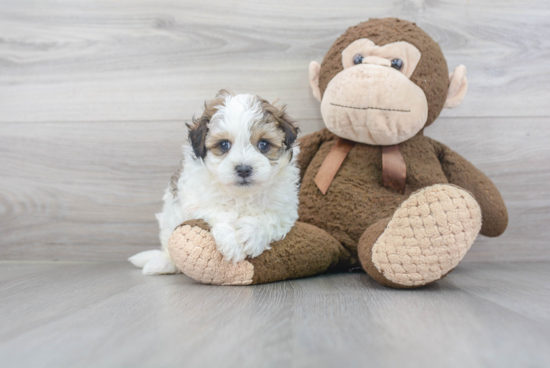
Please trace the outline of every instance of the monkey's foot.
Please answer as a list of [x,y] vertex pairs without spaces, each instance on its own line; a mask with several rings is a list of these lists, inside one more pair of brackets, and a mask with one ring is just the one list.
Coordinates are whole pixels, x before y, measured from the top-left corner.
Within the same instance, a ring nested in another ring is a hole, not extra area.
[[169,251],[172,260],[175,264],[183,273],[192,278],[205,284],[228,285],[248,285],[252,283],[254,272],[254,266],[247,260],[235,263],[225,261],[223,257],[216,247],[215,241],[209,230],[210,226],[201,220],[192,220],[184,223],[174,230],[169,240]]
[[439,184],[428,187],[414,193],[397,209],[392,218],[381,220],[368,228],[359,240],[358,249],[360,261],[366,272],[377,281],[387,286],[399,288],[412,288],[422,286],[443,278],[457,266],[473,243],[481,227],[481,209],[470,193],[456,186]]

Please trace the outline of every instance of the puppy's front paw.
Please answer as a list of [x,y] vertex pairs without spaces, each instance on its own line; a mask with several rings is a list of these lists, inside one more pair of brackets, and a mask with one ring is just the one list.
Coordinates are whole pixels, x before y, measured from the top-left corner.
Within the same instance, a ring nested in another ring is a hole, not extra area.
[[246,255],[254,258],[263,253],[266,249],[270,249],[270,243],[268,235],[264,228],[264,226],[258,218],[250,217],[246,216],[239,219],[236,223],[236,238],[238,243],[241,244],[243,251]]
[[243,245],[237,241],[236,232],[235,228],[230,223],[218,223],[212,227],[212,236],[214,237],[217,249],[223,256],[226,261],[237,263],[244,260],[247,256],[243,249]]
[[172,235],[169,241],[169,250],[172,258],[178,268],[186,275],[196,280],[206,284],[229,285],[250,285],[253,281],[254,271],[254,267],[250,262],[246,261],[235,263],[229,262],[224,260],[221,253],[216,248],[216,243],[210,231],[208,226],[203,223],[196,225],[184,225],[177,228]]

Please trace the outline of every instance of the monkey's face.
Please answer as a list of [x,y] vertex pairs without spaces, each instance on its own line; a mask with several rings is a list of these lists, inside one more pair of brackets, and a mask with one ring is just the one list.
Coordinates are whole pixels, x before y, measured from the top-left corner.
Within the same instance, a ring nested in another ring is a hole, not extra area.
[[370,20],[349,28],[331,47],[323,60],[322,66],[314,61],[310,63],[309,78],[314,96],[321,102],[321,112],[327,128],[338,136],[357,142],[375,145],[391,145],[400,143],[412,137],[435,120],[444,107],[455,107],[459,105],[467,90],[465,67],[461,65],[449,74],[444,56],[438,44],[415,24],[394,18]]
[[422,129],[426,122],[428,114],[428,103],[423,90],[409,79],[421,57],[420,51],[414,46],[402,41],[380,46],[375,45],[373,41],[364,38],[356,40],[344,49],[342,53],[343,70],[334,76],[327,86],[321,102],[321,110],[324,121],[329,130],[341,137],[360,142],[375,145],[390,145],[402,142],[412,137]]

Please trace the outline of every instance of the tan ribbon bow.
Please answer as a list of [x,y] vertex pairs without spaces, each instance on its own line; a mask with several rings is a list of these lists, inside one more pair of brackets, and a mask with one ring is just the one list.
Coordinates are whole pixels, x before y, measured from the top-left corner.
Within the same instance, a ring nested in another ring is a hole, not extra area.
[[[391,188],[401,193],[404,193],[406,180],[406,165],[398,145],[382,146],[382,172],[384,186]],[[321,166],[314,180],[314,182],[325,196],[333,180],[346,157],[351,149],[356,143],[342,138],[339,138],[326,157]]]

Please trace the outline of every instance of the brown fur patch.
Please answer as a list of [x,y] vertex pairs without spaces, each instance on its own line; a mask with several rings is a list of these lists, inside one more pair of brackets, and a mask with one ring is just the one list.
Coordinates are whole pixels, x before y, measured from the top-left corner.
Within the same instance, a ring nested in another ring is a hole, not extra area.
[[211,133],[206,136],[206,140],[205,145],[207,150],[211,151],[214,155],[219,156],[226,154],[228,151],[221,150],[220,145],[222,141],[229,141],[232,145],[233,141],[232,136],[227,132],[221,131],[216,133]]
[[355,40],[362,38],[368,38],[380,47],[390,43],[404,41],[414,45],[421,53],[421,58],[410,79],[424,91],[428,102],[428,116],[425,126],[430,125],[440,113],[444,105],[449,84],[447,64],[439,45],[426,33],[413,23],[395,18],[385,18],[381,19],[372,19],[349,28],[336,40],[323,59],[319,79],[319,85],[322,97],[329,82],[337,74],[343,70],[342,59],[342,51]]
[[178,193],[178,189],[177,185],[182,172],[183,172],[183,159],[180,163],[180,168],[175,172],[171,178],[170,185],[170,191],[172,194],[174,198],[176,198]]
[[184,226],[188,225],[192,227],[198,227],[204,230],[209,231],[212,229],[208,223],[201,219],[193,219],[184,222],[176,227],[176,229]]
[[[261,102],[264,113],[263,119],[252,126],[251,131],[251,143],[256,147],[262,139],[266,141],[271,145],[267,152],[262,152],[271,160],[276,160],[280,158],[284,152],[290,150],[297,137],[299,130],[295,125],[294,121],[285,113],[286,106],[278,107],[257,96],[258,100]],[[233,138],[226,132],[221,132],[214,134],[209,134],[208,126],[213,116],[218,110],[217,106],[223,105],[225,97],[233,94],[225,90],[220,90],[215,99],[206,102],[202,116],[198,119],[193,118],[193,125],[188,125],[189,131],[189,140],[197,157],[205,159],[207,151],[211,151],[214,155],[220,156],[226,153],[220,149],[220,143],[225,140],[233,144]]]
[[[281,157],[282,153],[284,153],[284,147],[285,135],[282,129],[280,129],[277,122],[272,119],[264,119],[253,124],[251,128],[251,142],[253,146],[266,156],[269,160],[276,160]],[[259,150],[258,145],[261,140],[268,142],[269,146],[268,150],[265,152]]]
[[286,107],[285,105],[278,107],[270,103],[265,100],[258,97],[262,104],[262,108],[264,112],[264,121],[268,123],[272,124],[277,127],[283,132],[284,136],[284,140],[282,141],[282,145],[287,150],[291,148],[293,144],[296,140],[300,129],[296,126],[294,121],[290,118],[286,112]]
[[203,113],[200,118],[196,119],[193,116],[193,125],[187,124],[189,131],[189,141],[197,158],[204,158],[208,149],[206,144],[208,129],[208,124],[212,118],[212,116],[218,111],[217,106],[224,105],[224,98],[228,95],[234,95],[230,92],[222,89],[218,93],[215,98],[209,101],[205,102]]

